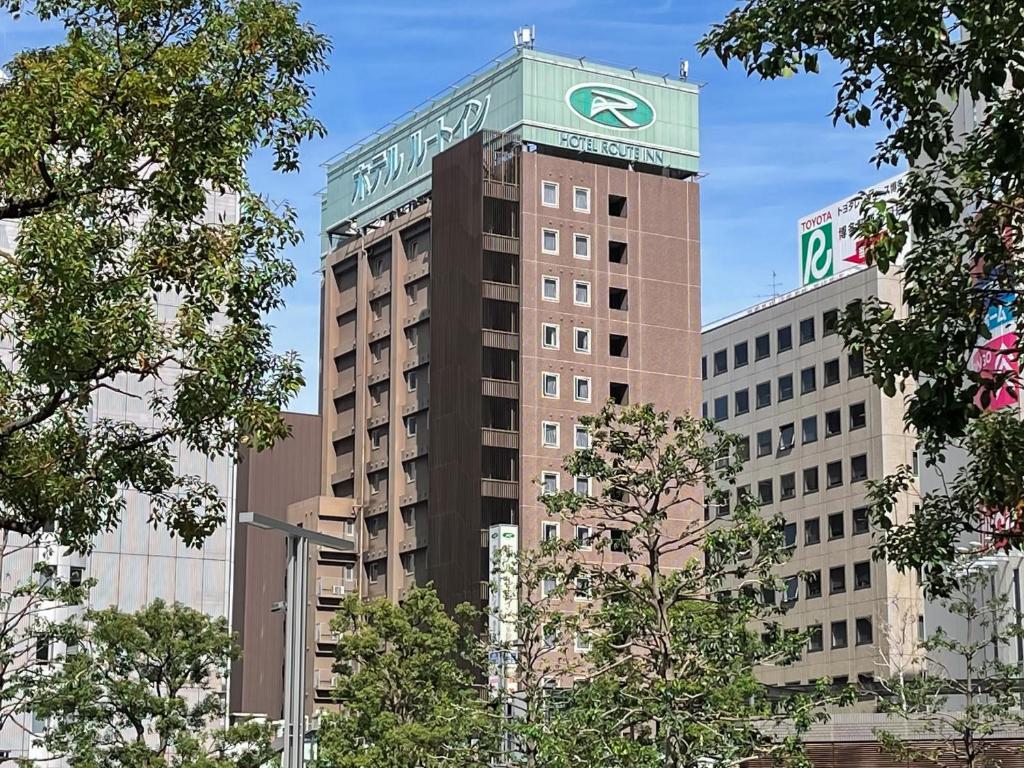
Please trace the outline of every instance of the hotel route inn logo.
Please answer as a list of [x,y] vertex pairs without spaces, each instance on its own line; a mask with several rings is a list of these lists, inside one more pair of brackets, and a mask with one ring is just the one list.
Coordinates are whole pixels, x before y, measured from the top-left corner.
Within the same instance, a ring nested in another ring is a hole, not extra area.
[[623,130],[642,130],[652,125],[656,118],[654,107],[642,97],[624,88],[597,83],[585,83],[574,86],[566,92],[565,101],[571,110],[586,120],[602,127]]

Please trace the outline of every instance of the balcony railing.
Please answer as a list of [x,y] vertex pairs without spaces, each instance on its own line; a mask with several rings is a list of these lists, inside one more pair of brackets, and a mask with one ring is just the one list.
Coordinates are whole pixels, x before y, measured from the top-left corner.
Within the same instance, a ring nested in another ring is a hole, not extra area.
[[518,432],[513,430],[506,430],[483,427],[482,430],[482,445],[487,446],[501,448],[518,449]]
[[483,329],[482,334],[482,342],[483,346],[501,349],[512,350],[519,350],[519,335],[516,333],[503,331]]
[[511,302],[518,302],[520,298],[520,291],[519,286],[515,285],[484,280],[482,283],[482,292],[483,298]]
[[503,480],[483,478],[481,482],[481,495],[487,497],[516,500],[519,496],[519,482],[511,480]]
[[483,396],[498,397],[510,399],[519,399],[519,383],[515,381],[510,381],[501,379],[487,378],[482,378],[481,383],[481,392]]

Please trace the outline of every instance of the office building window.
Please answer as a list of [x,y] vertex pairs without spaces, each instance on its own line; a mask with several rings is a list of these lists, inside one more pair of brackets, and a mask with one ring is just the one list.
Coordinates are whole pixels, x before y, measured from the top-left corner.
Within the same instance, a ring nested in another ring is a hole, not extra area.
[[845,593],[846,589],[846,577],[845,566],[834,566],[829,569],[830,591],[830,595]]
[[828,411],[824,414],[825,424],[825,437],[828,438],[841,434],[841,413],[839,409]]
[[790,523],[785,523],[783,528],[784,538],[784,547],[787,549],[795,549],[797,542],[797,525],[794,521]]
[[791,373],[778,377],[778,396],[779,402],[783,402],[793,398],[793,377]]
[[555,472],[542,472],[541,479],[542,493],[545,495],[557,493],[559,489],[559,474]]
[[763,382],[756,385],[755,392],[756,406],[759,409],[771,406],[771,387],[770,382]]
[[744,414],[749,412],[749,389],[743,389],[735,392],[735,411],[736,415]]
[[791,576],[786,578],[784,582],[783,597],[784,603],[791,605],[797,602],[799,590],[799,578],[796,576]]
[[838,358],[824,362],[823,368],[823,386],[828,387],[839,384],[841,379],[840,374],[840,367]]
[[867,479],[868,475],[868,467],[867,458],[865,454],[851,457],[850,463],[851,465],[851,482],[861,482]]
[[800,344],[802,345],[813,342],[815,339],[815,321],[813,317],[811,317],[800,321],[799,326]]
[[722,375],[728,371],[727,358],[727,350],[719,350],[713,354],[713,372],[715,376]]
[[816,369],[813,367],[808,367],[801,370],[800,378],[801,380],[801,394],[807,394],[816,391]]
[[551,276],[542,276],[542,300],[556,302],[559,300],[559,278]]
[[707,357],[702,355],[701,362],[701,374],[702,380],[706,380],[708,378]]
[[805,520],[804,529],[805,546],[810,545],[815,545],[821,542],[820,521],[818,518]]
[[558,255],[559,235],[558,230],[542,229],[542,253]]
[[870,645],[873,641],[873,629],[871,619],[867,617],[856,618],[855,627],[856,645]]
[[591,240],[589,235],[575,233],[573,238],[574,242],[574,249],[573,254],[576,259],[586,260],[590,260],[591,256]]
[[590,306],[591,302],[590,293],[590,283],[585,281],[574,281],[574,304],[580,306]]
[[802,443],[805,444],[816,442],[818,438],[817,433],[817,416],[810,416],[802,419],[801,423],[802,437]]
[[867,589],[871,587],[871,576],[870,561],[862,561],[854,564],[854,586],[855,590]]
[[591,333],[590,329],[582,328],[574,328],[574,351],[580,353],[587,354],[591,354]]
[[574,447],[579,450],[588,449],[590,448],[590,436],[587,427],[578,424],[574,426]]
[[629,538],[626,531],[617,529],[609,530],[610,548],[612,552],[621,553],[626,553],[629,547]]
[[860,352],[852,352],[848,354],[848,379],[863,377],[865,373],[863,354]]
[[591,402],[591,378],[578,376],[574,378],[574,400],[578,402]]
[[548,398],[559,398],[559,374],[544,372],[542,375],[542,396]]
[[832,335],[838,332],[839,318],[837,309],[832,309],[824,312],[822,316],[822,320],[823,338]]
[[590,527],[585,525],[577,525],[575,528],[575,540],[580,550],[590,550],[592,547],[592,532]]
[[748,343],[746,341],[734,344],[734,368],[738,368],[746,366],[748,363]]
[[843,538],[845,534],[844,529],[844,513],[839,512],[828,515],[828,525],[829,539],[832,540]]
[[848,644],[847,631],[847,622],[844,620],[831,622],[831,648],[838,649],[846,648]]
[[792,347],[792,331],[791,326],[787,325],[777,329],[777,352],[779,353],[790,350]]
[[546,577],[542,580],[541,587],[541,593],[544,598],[550,597],[557,589],[557,580],[553,577]]
[[754,342],[755,350],[755,361],[759,361],[770,356],[770,338],[768,334],[764,334],[755,338]]
[[575,212],[590,213],[590,189],[583,187],[574,187],[573,206]]
[[[795,473],[786,473],[780,476],[780,500],[789,500],[796,497],[796,490]],[[794,542],[795,540],[795,523],[794,526]]]
[[558,422],[550,422],[544,421],[542,424],[542,443],[544,447],[559,448],[559,432],[560,428]]
[[77,566],[71,566],[69,573],[69,587],[76,588],[82,586],[84,579],[84,568]]
[[854,403],[849,406],[849,429],[850,431],[866,427],[866,410],[864,401],[859,403]]
[[408,371],[405,375],[408,392],[416,392],[418,385],[418,376],[417,371],[413,370],[414,371]]
[[794,424],[790,423],[779,426],[779,445],[778,449],[780,453],[788,451],[792,449],[795,443],[795,431]]
[[728,417],[728,396],[721,396],[714,399],[713,404],[713,417],[716,422],[720,422],[726,420]]
[[575,580],[574,596],[576,601],[584,602],[589,601],[591,592],[590,587],[590,579],[585,577],[580,577]]
[[757,451],[758,458],[770,455],[773,451],[772,440],[772,430],[765,430],[757,433],[756,437]]
[[417,420],[415,414],[410,416],[406,417],[406,433],[408,437],[412,437],[416,435],[417,431]]
[[819,491],[819,471],[817,466],[803,469],[803,491],[804,495],[816,493]]
[[559,349],[559,326],[546,323],[542,325],[542,347],[549,349]]
[[559,187],[558,183],[547,181],[542,182],[542,204],[547,207],[558,208],[558,195]]
[[763,480],[758,482],[758,498],[760,503],[765,505],[773,503],[773,481],[769,479],[770,480]]
[[823,649],[823,634],[822,625],[819,624],[808,627],[808,652],[821,652]]
[[805,583],[806,587],[805,591],[806,599],[811,599],[820,598],[822,594],[821,577],[821,572],[819,570],[805,572]]
[[860,507],[852,510],[852,534],[856,535],[868,533],[870,529],[869,512],[867,507]]
[[590,651],[591,645],[591,641],[589,636],[586,632],[576,633],[574,640],[574,650],[578,653],[586,653]]
[[574,482],[575,486],[575,493],[582,496],[591,496],[591,479],[588,477],[576,477]]
[[750,457],[750,440],[749,436],[744,436],[736,443],[735,454],[737,459],[743,462],[749,461]]

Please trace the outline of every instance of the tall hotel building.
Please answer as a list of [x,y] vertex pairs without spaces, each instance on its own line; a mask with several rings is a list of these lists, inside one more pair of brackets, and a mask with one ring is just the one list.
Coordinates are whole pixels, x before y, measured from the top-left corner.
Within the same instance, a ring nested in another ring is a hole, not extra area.
[[432,581],[447,605],[487,598],[487,528],[498,523],[517,524],[524,548],[556,530],[537,500],[541,487],[585,483],[561,472],[562,457],[587,439],[578,422],[610,398],[620,403],[650,402],[674,412],[696,411],[700,402],[699,356],[698,89],[689,83],[521,48],[330,163],[323,203],[322,405],[323,415],[323,496],[353,499],[360,594],[400,599],[410,587]]

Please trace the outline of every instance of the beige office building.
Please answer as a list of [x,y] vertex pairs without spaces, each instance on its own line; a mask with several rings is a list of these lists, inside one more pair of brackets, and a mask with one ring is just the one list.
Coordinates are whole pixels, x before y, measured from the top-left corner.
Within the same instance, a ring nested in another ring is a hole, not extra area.
[[[901,465],[915,466],[915,438],[905,432],[903,397],[887,398],[864,376],[862,359],[845,351],[837,327],[838,314],[850,304],[876,295],[896,308],[902,305],[899,279],[868,269],[846,273],[779,297],[702,328],[703,408],[725,431],[742,435],[750,456],[738,481],[738,490],[750,490],[766,510],[784,515],[786,541],[792,548],[792,558],[779,572],[787,581],[778,599],[789,605],[780,625],[813,632],[803,660],[793,666],[766,669],[764,679],[773,684],[807,684],[824,677],[853,682],[884,675],[887,668],[907,664],[924,622],[924,605],[916,579],[872,558],[872,533],[866,510],[866,480],[883,478]],[[901,499],[898,515],[912,511],[913,493]],[[727,514],[726,509],[708,509],[706,515]]]

